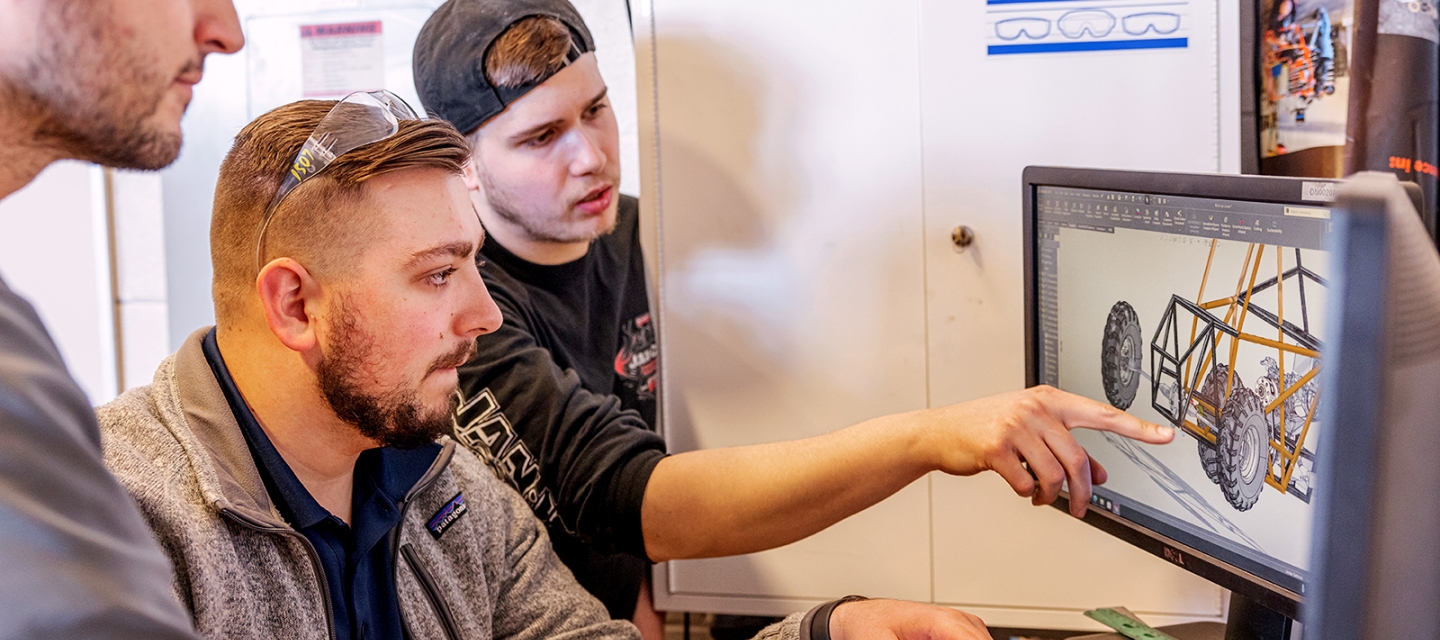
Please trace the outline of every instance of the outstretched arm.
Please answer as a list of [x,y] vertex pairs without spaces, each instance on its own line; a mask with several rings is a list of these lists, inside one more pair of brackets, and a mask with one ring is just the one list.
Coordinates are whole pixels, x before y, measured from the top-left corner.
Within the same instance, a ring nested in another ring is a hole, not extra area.
[[822,436],[790,442],[689,452],[665,457],[654,469],[644,494],[641,511],[646,552],[652,560],[725,556],[765,550],[800,540],[876,503],[934,469],[965,477],[992,469],[1006,479],[1016,493],[1038,505],[1053,502],[1068,479],[1073,516],[1083,517],[1093,484],[1105,482],[1105,470],[1073,439],[1071,428],[1099,429],[1150,443],[1165,443],[1173,439],[1173,430],[1143,421],[1107,405],[1045,386],[949,406],[878,418]]

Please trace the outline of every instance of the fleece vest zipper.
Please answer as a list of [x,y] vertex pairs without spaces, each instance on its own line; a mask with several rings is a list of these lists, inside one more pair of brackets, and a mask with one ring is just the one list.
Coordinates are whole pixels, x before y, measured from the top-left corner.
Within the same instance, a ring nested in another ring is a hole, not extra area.
[[295,538],[303,544],[317,579],[327,625],[327,637],[332,640],[336,640],[333,605],[328,589],[328,584],[323,565],[313,544],[302,534],[287,527],[276,527],[253,520],[243,514],[228,508],[222,508],[219,513],[256,532],[275,534]]

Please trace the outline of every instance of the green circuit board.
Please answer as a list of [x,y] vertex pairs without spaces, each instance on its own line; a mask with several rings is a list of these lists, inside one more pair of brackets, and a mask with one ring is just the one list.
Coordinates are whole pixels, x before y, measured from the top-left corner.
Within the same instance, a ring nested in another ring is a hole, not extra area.
[[1114,609],[1105,608],[1086,611],[1085,615],[1113,629],[1118,633],[1132,640],[1177,640],[1172,636],[1157,630],[1132,617]]

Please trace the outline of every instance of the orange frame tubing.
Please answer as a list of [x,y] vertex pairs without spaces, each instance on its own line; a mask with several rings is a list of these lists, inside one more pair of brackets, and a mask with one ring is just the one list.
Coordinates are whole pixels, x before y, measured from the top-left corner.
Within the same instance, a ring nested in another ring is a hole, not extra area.
[[1265,338],[1251,334],[1241,333],[1238,339],[1239,341],[1252,343],[1275,348],[1283,352],[1315,358],[1318,358],[1319,354],[1317,351]]
[[1234,294],[1226,303],[1232,306],[1227,311],[1224,322],[1229,325],[1234,316],[1234,305],[1244,287],[1245,281],[1245,273],[1250,270],[1250,266],[1256,247],[1255,243],[1249,243],[1247,250],[1247,254],[1238,278]]
[[[1275,251],[1277,259],[1277,278],[1276,282],[1277,300],[1277,342],[1283,345],[1285,339],[1284,328],[1284,309],[1283,305],[1284,297],[1283,287],[1284,277],[1284,251],[1278,248]],[[1278,359],[1277,396],[1285,383],[1285,350],[1281,349],[1277,355]],[[1279,429],[1281,436],[1282,452],[1285,429],[1286,413],[1282,410],[1279,416]],[[1253,297],[1253,290],[1246,298]]]
[[1295,393],[1299,391],[1304,385],[1314,379],[1318,374],[1322,367],[1316,366],[1295,382],[1296,383],[1285,388],[1277,395],[1276,399],[1269,403],[1264,409],[1264,413],[1269,413]]
[[1267,471],[1266,478],[1266,483],[1282,492],[1287,492],[1294,470],[1297,466],[1320,399],[1320,393],[1318,389],[1314,398],[1313,398],[1293,453],[1282,446],[1278,448],[1282,461],[1282,471],[1281,478],[1277,481],[1274,477],[1273,471]]
[[[1227,381],[1225,389],[1225,397],[1228,398],[1233,389],[1233,382],[1236,374],[1235,367],[1235,362],[1238,355],[1238,350],[1241,340],[1232,337],[1228,362]],[[1255,259],[1245,291],[1253,291],[1262,259],[1265,245],[1251,245],[1256,246]],[[1243,329],[1252,300],[1252,295],[1246,295],[1245,301],[1241,308],[1239,320],[1234,326]],[[1243,282],[1244,275],[1243,270],[1241,276]],[[1240,295],[1237,289],[1236,298]],[[1233,304],[1231,308],[1232,314],[1234,309]],[[1254,340],[1260,340],[1257,335]]]
[[[1247,247],[1247,253],[1238,278],[1234,294],[1224,304],[1230,304],[1223,321],[1228,326],[1234,317],[1235,311],[1235,303],[1239,298],[1240,293],[1245,287],[1245,273],[1250,270],[1251,263],[1254,259],[1258,270],[1258,259],[1256,252],[1257,244],[1249,243]],[[1233,385],[1234,363],[1238,346],[1232,339],[1226,383],[1219,401],[1221,405],[1229,395]],[[1209,355],[1209,364],[1201,366],[1207,368],[1213,367],[1218,356],[1220,339],[1217,335],[1214,347]],[[1207,441],[1214,442],[1214,434],[1206,433]],[[1222,306],[1218,304],[1211,307],[1200,306],[1207,309]],[[1218,421],[1219,408],[1215,412]]]
[[[1202,280],[1199,291],[1195,299],[1197,302],[1204,299],[1204,292],[1206,288],[1210,271],[1213,263],[1213,259],[1218,243],[1218,239],[1212,239]],[[1198,315],[1192,318],[1192,327],[1189,342],[1193,345],[1198,328]],[[1190,375],[1191,371],[1191,362],[1187,359],[1185,370],[1185,380],[1193,380]],[[1202,374],[1204,365],[1202,361]]]
[[1216,444],[1218,439],[1217,434],[1213,431],[1206,430],[1196,423],[1188,419],[1183,422],[1184,426],[1191,434],[1201,438],[1210,444]]
[[[1245,290],[1246,272],[1251,270],[1252,260],[1258,272],[1259,258],[1256,254],[1257,243],[1248,243],[1247,253],[1238,277],[1234,294],[1228,298],[1199,305],[1204,309],[1209,310],[1220,306],[1231,305],[1222,321],[1229,325],[1235,314],[1234,303],[1239,300],[1240,291]],[[1193,434],[1211,444],[1217,444],[1217,433],[1212,430],[1202,428],[1198,423],[1183,419],[1182,425]],[[1216,364],[1221,339],[1217,336],[1209,353],[1202,357],[1201,372],[1202,376]],[[1238,348],[1232,337],[1232,351],[1229,361],[1229,370],[1224,389],[1218,403],[1223,404],[1225,398],[1229,395],[1233,382],[1235,353]],[[1211,247],[1201,286],[1201,295],[1197,297],[1197,302],[1202,299],[1213,261],[1213,257],[1218,241],[1212,239]],[[1213,406],[1197,397],[1193,401],[1210,410],[1217,420],[1221,411],[1220,406]],[[1198,317],[1192,319],[1192,332],[1191,343],[1194,341],[1193,332],[1198,331]],[[1187,362],[1186,380],[1193,380],[1189,374],[1189,363]]]

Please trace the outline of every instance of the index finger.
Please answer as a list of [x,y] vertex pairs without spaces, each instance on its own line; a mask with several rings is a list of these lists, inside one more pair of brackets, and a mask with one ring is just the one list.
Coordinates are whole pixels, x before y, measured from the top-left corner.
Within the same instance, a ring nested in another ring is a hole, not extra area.
[[1173,428],[1145,421],[1109,405],[1067,392],[1060,391],[1045,402],[1052,413],[1067,429],[1081,428],[1111,432],[1133,439],[1152,444],[1165,444],[1173,440],[1175,433]]

